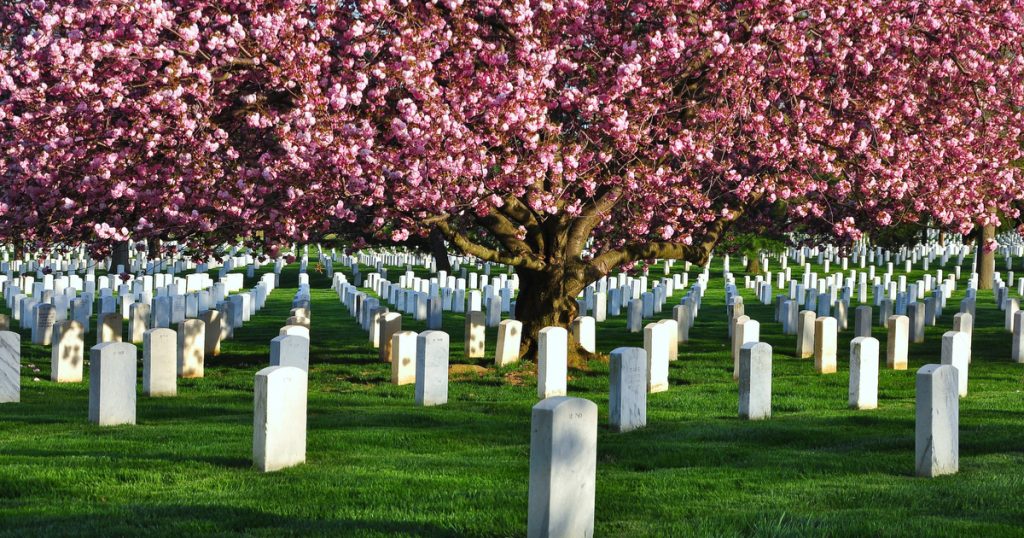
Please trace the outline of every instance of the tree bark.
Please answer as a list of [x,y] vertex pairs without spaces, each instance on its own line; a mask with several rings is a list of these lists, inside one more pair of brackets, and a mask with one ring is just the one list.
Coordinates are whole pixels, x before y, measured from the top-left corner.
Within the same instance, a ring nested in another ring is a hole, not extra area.
[[129,257],[129,243],[126,241],[119,241],[114,243],[111,254],[111,261],[110,272],[112,273],[116,272],[119,265],[123,267],[123,271],[128,272],[130,271]]
[[[569,329],[578,312],[577,297],[587,286],[627,263],[660,258],[686,260],[698,265],[704,264],[728,227],[743,214],[746,208],[733,209],[708,226],[700,240],[688,244],[666,241],[637,241],[623,246],[584,255],[584,248],[595,227],[612,211],[621,193],[621,188],[610,188],[596,195],[575,218],[565,214],[551,216],[536,212],[517,198],[508,196],[487,214],[470,220],[446,214],[434,215],[423,224],[435,226],[457,252],[483,260],[514,267],[519,277],[520,285],[515,308],[516,319],[524,324],[519,358],[529,360],[537,359],[538,335],[543,328],[553,326]],[[587,360],[595,357],[570,338],[567,363],[574,367],[585,367]],[[475,237],[465,231],[478,226],[495,240],[493,245],[474,241]],[[751,204],[760,200],[759,194]]]
[[[563,268],[541,271],[535,271],[520,268],[516,270],[519,277],[519,290],[515,307],[515,318],[524,324],[520,352],[520,359],[536,360],[540,330],[546,327],[561,327],[569,331],[572,323],[578,315],[577,297],[584,287],[580,285],[583,270],[567,270]],[[591,354],[582,349],[570,333],[568,347],[568,366],[579,368],[586,365],[586,361],[592,358]]]
[[752,256],[748,256],[747,260],[746,271],[749,274],[756,275],[761,273],[761,266],[759,256],[755,254]]
[[435,260],[436,270],[441,271],[445,271],[450,273],[452,269],[445,241],[444,235],[436,226],[431,232],[428,239],[431,253]]
[[147,241],[147,258],[150,260],[154,260],[159,257],[160,247],[160,240],[156,238],[149,238]]
[[989,290],[993,288],[993,283],[995,267],[995,251],[986,251],[986,245],[990,240],[994,240],[996,231],[994,225],[988,225],[983,227],[979,230],[978,241],[978,262],[977,266],[978,278],[978,289]]

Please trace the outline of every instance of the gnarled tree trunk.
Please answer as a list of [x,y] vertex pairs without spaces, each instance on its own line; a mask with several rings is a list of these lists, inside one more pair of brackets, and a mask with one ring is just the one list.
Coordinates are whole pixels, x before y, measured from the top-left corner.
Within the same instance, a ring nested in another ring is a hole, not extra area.
[[[537,356],[539,332],[546,327],[562,327],[568,331],[573,321],[579,314],[576,298],[585,286],[582,282],[583,270],[572,271],[562,268],[540,271],[518,268],[519,282],[519,290],[515,307],[515,318],[523,323],[523,332],[520,352],[521,358],[535,360]],[[575,367],[583,366],[592,355],[581,348],[570,333],[568,355],[569,365]]]
[[[596,226],[612,211],[622,192],[621,187],[611,187],[598,193],[576,214],[549,214],[536,211],[515,196],[507,195],[485,215],[459,216],[444,214],[429,218],[423,223],[435,226],[455,250],[478,259],[513,266],[521,280],[515,308],[516,319],[524,324],[519,358],[533,360],[537,359],[538,334],[544,327],[555,326],[569,330],[578,313],[577,297],[589,283],[595,282],[625,264],[643,260],[662,259],[684,259],[699,265],[706,263],[712,250],[728,226],[743,214],[744,208],[733,209],[706,227],[700,240],[687,243],[644,240],[590,253],[586,244]],[[570,366],[581,367],[594,355],[585,351],[570,337],[568,356]],[[488,236],[492,242],[478,241],[478,237]]]

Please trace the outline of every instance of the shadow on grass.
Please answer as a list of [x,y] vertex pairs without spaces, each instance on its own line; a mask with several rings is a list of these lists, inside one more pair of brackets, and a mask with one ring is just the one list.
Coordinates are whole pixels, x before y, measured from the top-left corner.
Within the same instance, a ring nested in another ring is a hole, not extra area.
[[94,507],[93,511],[62,516],[39,516],[32,514],[16,514],[6,517],[0,536],[59,535],[51,532],[59,529],[70,532],[66,536],[138,536],[149,535],[153,529],[159,529],[161,536],[187,536],[195,534],[226,536],[284,536],[307,535],[339,536],[360,535],[389,535],[454,537],[461,535],[440,525],[403,519],[382,511],[382,520],[360,519],[355,518],[307,517],[277,514],[262,510],[209,504],[193,504],[174,506],[137,504],[116,508],[103,504]]

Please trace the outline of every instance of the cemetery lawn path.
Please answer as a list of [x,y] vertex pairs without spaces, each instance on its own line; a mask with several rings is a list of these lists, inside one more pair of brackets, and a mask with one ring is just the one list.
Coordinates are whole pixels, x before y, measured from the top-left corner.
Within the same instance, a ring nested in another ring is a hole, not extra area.
[[[327,276],[312,271],[312,333],[307,464],[276,473],[260,474],[251,469],[253,375],[268,363],[269,342],[287,317],[297,285],[297,265],[291,265],[261,312],[207,361],[204,379],[179,380],[178,398],[138,398],[137,426],[99,428],[87,422],[88,382],[58,385],[49,381],[49,350],[31,344],[23,331],[22,404],[0,404],[0,536],[523,536],[526,530],[531,407],[537,402],[533,364],[493,369],[495,329],[487,329],[487,361],[462,358],[463,316],[445,313],[444,327],[451,335],[453,368],[448,405],[431,408],[414,407],[412,386],[391,386],[389,365],[380,363],[367,338],[330,290]],[[670,372],[670,391],[649,396],[648,428],[619,435],[608,430],[608,366],[593,360],[588,371],[570,371],[569,394],[594,400],[599,406],[596,536],[1023,536],[1024,519],[1024,365],[1009,363],[1010,340],[990,292],[979,294],[968,398],[961,400],[960,474],[931,480],[914,478],[914,372],[924,364],[938,362],[941,334],[951,326],[964,286],[953,295],[937,327],[928,327],[926,343],[911,345],[909,371],[885,370],[885,330],[875,324],[881,355],[878,411],[854,411],[847,408],[850,329],[839,334],[839,374],[815,375],[812,360],[793,359],[795,337],[783,336],[770,307],[758,304],[751,290],[743,290],[747,314],[761,322],[762,339],[774,346],[773,417],[761,422],[739,421],[726,329],[722,269],[717,259],[699,317]],[[642,335],[626,333],[624,314],[598,325],[598,350],[644,345]],[[667,318],[683,293],[677,291],[660,317]],[[419,331],[425,327],[406,316],[403,329]],[[85,344],[95,339],[95,318]]]

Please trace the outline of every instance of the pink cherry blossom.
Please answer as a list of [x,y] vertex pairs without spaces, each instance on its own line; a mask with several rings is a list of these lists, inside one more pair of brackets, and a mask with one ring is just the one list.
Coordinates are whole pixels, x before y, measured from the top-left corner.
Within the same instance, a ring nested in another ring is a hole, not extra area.
[[[199,250],[240,236],[273,252],[283,243],[312,241],[337,230],[358,238],[354,246],[440,230],[457,250],[515,266],[525,280],[524,294],[555,284],[567,298],[598,277],[658,256],[704,261],[727,227],[794,224],[851,240],[876,227],[923,221],[958,232],[1020,216],[1016,203],[1024,198],[1024,149],[1024,20],[1018,0],[825,0],[809,3],[790,0],[593,2],[585,0],[441,2],[381,0],[346,2],[259,2],[252,0],[128,2],[54,0],[0,5],[0,229],[7,239],[90,244],[101,255],[114,240],[176,239]],[[547,322],[567,324],[573,301],[565,301]]]

